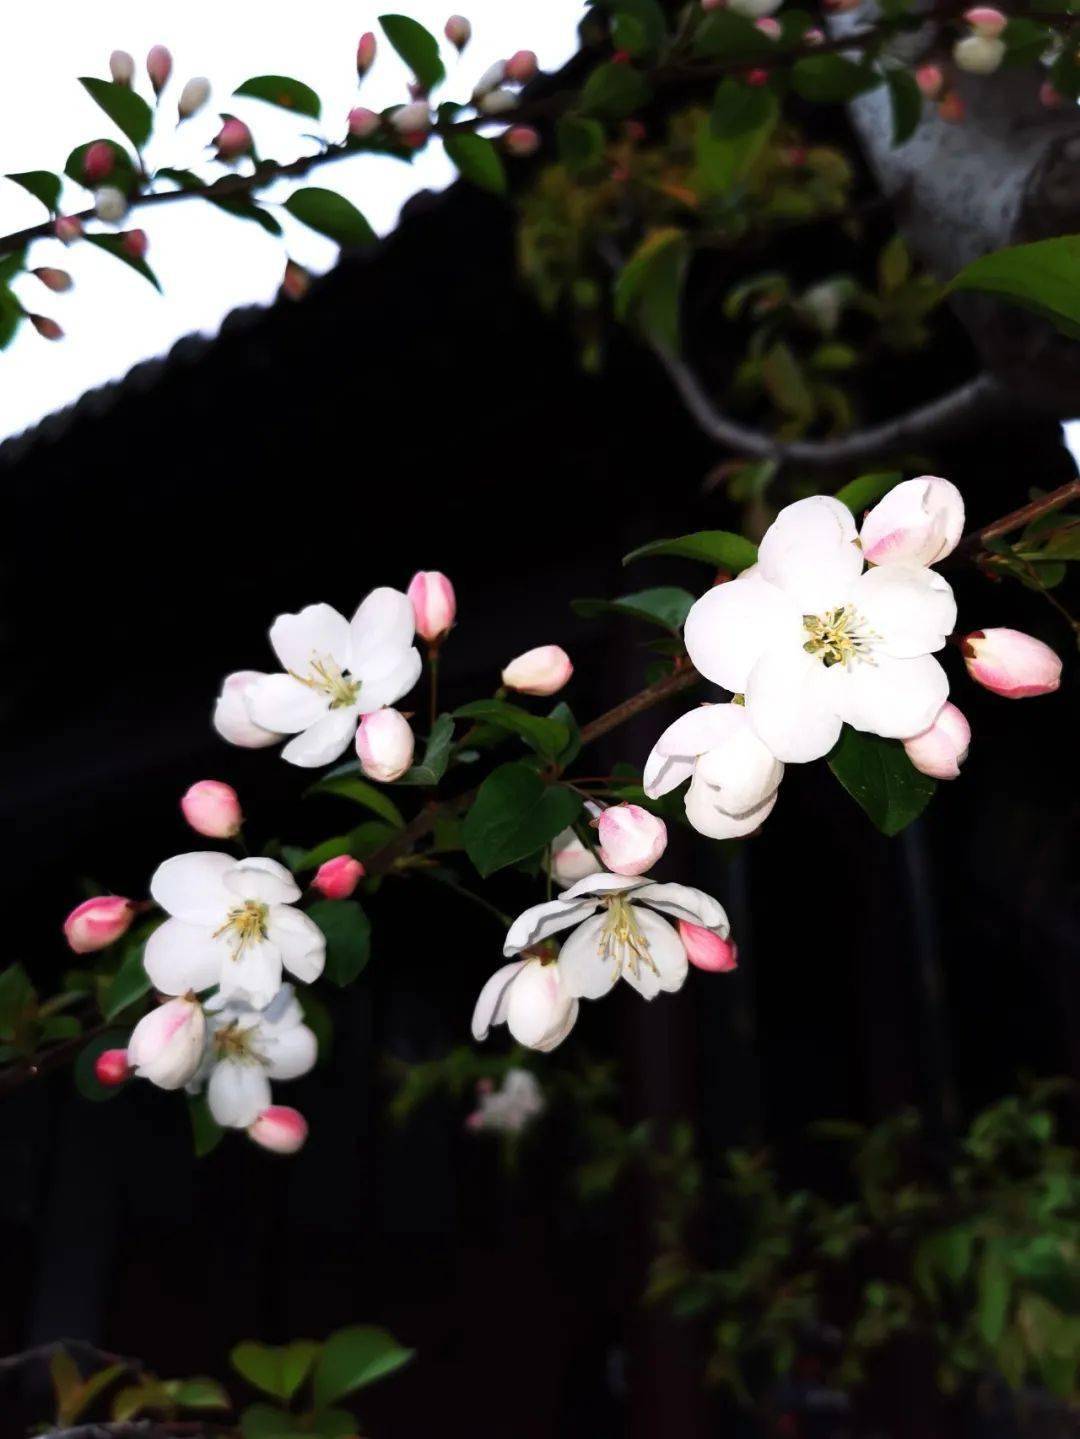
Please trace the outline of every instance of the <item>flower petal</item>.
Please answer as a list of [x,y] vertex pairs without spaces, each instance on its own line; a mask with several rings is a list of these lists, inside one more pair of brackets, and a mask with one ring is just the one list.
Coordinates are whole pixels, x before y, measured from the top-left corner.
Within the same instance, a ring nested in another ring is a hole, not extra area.
[[598,901],[587,897],[569,903],[565,902],[572,891],[568,890],[557,899],[539,904],[530,908],[517,917],[507,934],[503,949],[504,955],[510,956],[540,942],[545,938],[585,919],[596,910]]
[[704,677],[736,693],[744,693],[751,669],[765,651],[786,638],[796,641],[802,629],[802,612],[790,598],[764,578],[759,566],[753,566],[734,580],[714,587],[694,603],[684,625],[684,639],[691,661]]
[[801,500],[784,508],[762,538],[758,552],[758,567],[763,578],[780,588],[795,601],[800,613],[819,613],[845,602],[852,584],[862,571],[864,558],[858,546],[855,520],[847,506],[833,497],[818,495]]
[[963,499],[957,487],[947,480],[934,476],[920,476],[897,485],[866,514],[861,529],[861,540],[865,558],[874,565],[898,563],[935,564],[952,552],[962,536],[965,518]]
[[851,591],[851,601],[859,615],[875,634],[874,655],[881,653],[897,658],[908,658],[940,650],[955,627],[957,618],[957,605],[949,582],[935,571],[921,566],[896,563],[870,569],[857,580]]
[[177,918],[170,918],[155,930],[146,942],[143,961],[146,972],[155,989],[164,994],[180,996],[191,991],[199,992],[219,984],[223,965],[229,961],[229,949],[223,938],[215,938],[213,930],[206,926],[190,924]]
[[327,604],[314,604],[297,613],[278,616],[270,630],[270,642],[284,669],[303,678],[311,677],[311,662],[331,658],[341,670],[348,669],[349,653],[349,625],[341,614]]
[[367,714],[392,705],[410,691],[419,679],[422,668],[421,656],[415,646],[399,652],[395,663],[378,676],[368,679],[361,674],[361,685],[358,697],[358,709],[360,714]]
[[589,999],[599,999],[609,993],[619,977],[619,965],[616,956],[605,957],[600,951],[600,939],[607,921],[607,914],[601,914],[586,920],[564,942],[559,955],[558,964],[566,992],[571,996]]
[[828,753],[839,737],[841,721],[838,711],[839,698],[836,676],[842,666],[826,667],[821,660],[808,654],[798,644],[771,650],[760,659],[752,671],[746,690],[746,708],[756,733],[768,750],[781,761],[797,763],[813,761]]
[[220,992],[226,999],[244,999],[255,1009],[261,1010],[271,1003],[281,986],[282,966],[281,953],[276,944],[263,941],[246,944],[238,950],[234,949],[223,966],[220,975]]
[[406,594],[389,587],[378,587],[368,594],[356,611],[349,626],[348,669],[354,677],[363,677],[365,667],[379,651],[388,648],[404,649],[413,644],[415,628],[415,618],[412,603]]
[[303,684],[291,674],[277,674],[263,677],[253,682],[247,696],[248,710],[255,724],[282,734],[297,733],[310,727],[328,712],[329,701],[326,696]]
[[358,706],[348,706],[330,711],[304,731],[294,737],[281,751],[282,758],[298,767],[313,768],[330,763],[342,756],[356,733]]
[[607,871],[600,872],[586,876],[567,889],[561,898],[563,902],[572,901],[635,889],[648,881],[643,876],[627,876],[614,874]]
[[675,992],[682,987],[688,972],[688,960],[685,948],[675,928],[658,915],[643,909],[637,913],[637,919],[648,943],[650,963],[641,962],[635,971],[634,965],[628,963],[623,965],[622,976],[644,999],[651,1000],[660,992]]
[[322,973],[325,965],[326,941],[322,930],[308,915],[285,904],[275,904],[270,910],[267,926],[269,940],[280,948],[285,969],[303,983],[313,983]]
[[260,1046],[265,1057],[266,1071],[271,1079],[283,1081],[299,1077],[309,1072],[316,1064],[318,1047],[315,1033],[305,1025],[299,1024],[279,1030],[273,1029],[263,1031],[260,1037]]
[[948,698],[949,686],[947,675],[938,661],[932,655],[895,659],[882,655],[872,664],[856,664],[844,676],[839,698],[842,718],[854,728],[889,738],[905,739],[923,733],[934,721]]
[[[707,704],[698,707],[679,718],[661,734],[646,763],[643,776],[643,786],[647,795],[658,799],[692,776],[695,758],[714,746],[722,744],[727,736],[747,722],[741,706]],[[732,718],[737,713],[741,718]]]
[[508,986],[528,961],[518,960],[501,967],[485,982],[475,1005],[471,1025],[473,1037],[479,1042],[487,1038],[490,1028],[506,1021]]
[[210,1077],[207,1092],[207,1099],[211,1114],[220,1126],[232,1128],[247,1128],[270,1103],[272,1098],[269,1080],[261,1065],[254,1063],[225,1060],[216,1065]]
[[224,884],[224,875],[236,865],[235,858],[224,853],[203,851],[180,855],[163,862],[154,873],[150,883],[150,895],[168,913],[191,924],[201,924],[216,927],[222,923],[233,901]]
[[544,1040],[534,1046],[539,1052],[551,1052],[563,1042],[573,1028],[579,1013],[579,1003],[576,997],[568,1003],[562,1023],[548,1033]]
[[695,781],[716,790],[715,801],[730,814],[742,814],[758,807],[775,792],[783,776],[783,766],[757,736],[744,706],[730,706],[741,718],[726,741],[700,755],[695,770]]
[[531,1048],[543,1049],[548,1046],[552,1038],[563,1032],[567,1013],[575,998],[566,991],[558,964],[532,960],[527,962],[508,988],[506,1025],[517,1042]]
[[224,883],[229,892],[240,899],[275,905],[294,903],[301,898],[302,892],[290,871],[277,861],[264,857],[248,857],[234,862],[224,878]]
[[755,832],[773,810],[778,797],[778,790],[774,791],[757,806],[739,814],[730,814],[717,803],[720,791],[700,781],[694,781],[683,800],[689,823],[699,832],[709,837],[722,840],[740,838]]
[[730,931],[727,915],[723,907],[715,898],[696,888],[675,883],[649,883],[635,897],[635,901],[675,918],[713,930],[726,939]]

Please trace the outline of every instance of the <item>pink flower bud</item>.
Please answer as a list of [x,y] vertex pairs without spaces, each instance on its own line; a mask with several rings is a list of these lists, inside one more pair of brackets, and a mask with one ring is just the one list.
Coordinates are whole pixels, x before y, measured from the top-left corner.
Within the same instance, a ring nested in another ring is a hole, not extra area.
[[138,228],[121,233],[120,237],[122,250],[129,256],[136,259],[143,259],[148,252],[149,244],[148,236],[144,230]]
[[932,725],[923,733],[904,741],[904,749],[913,766],[922,773],[937,779],[955,779],[959,774],[961,765],[967,757],[971,735],[970,725],[961,710],[947,701]]
[[643,874],[652,868],[662,855],[667,846],[667,830],[664,821],[639,806],[632,804],[619,804],[608,808],[601,814],[597,826],[600,845],[600,859],[609,871],[626,876]]
[[976,32],[958,41],[953,47],[952,58],[957,67],[964,72],[979,75],[988,75],[994,73],[1002,64],[1006,51],[1004,42],[995,37]]
[[500,60],[489,65],[475,84],[473,95],[474,100],[494,89],[500,85],[506,76],[506,61]]
[[258,725],[252,720],[248,706],[248,697],[255,684],[266,677],[262,672],[241,671],[230,674],[225,680],[215,706],[213,717],[213,727],[227,742],[243,748],[262,748],[278,742],[283,736]]
[[915,78],[917,86],[925,98],[932,100],[937,99],[944,87],[944,76],[940,67],[933,64],[927,64],[917,68],[915,72]]
[[410,583],[407,592],[413,608],[417,633],[429,643],[441,639],[454,624],[456,615],[456,599],[454,589],[449,579],[440,572],[416,572]]
[[189,825],[198,833],[208,837],[221,839],[234,838],[239,832],[243,821],[243,817],[237,793],[229,784],[214,780],[203,780],[192,785],[182,798],[180,803],[182,812]]
[[203,1059],[206,1035],[206,1022],[202,1007],[195,998],[182,997],[169,1000],[148,1013],[136,1026],[129,1040],[126,1059],[137,1075],[164,1089],[173,1090],[181,1088],[192,1079]]
[[57,341],[63,338],[64,330],[53,318],[33,313],[28,313],[27,317],[39,335],[50,341]]
[[56,219],[53,227],[55,236],[66,245],[70,245],[83,235],[83,227],[81,221],[73,216],[61,216]]
[[425,136],[430,127],[430,108],[426,101],[415,101],[396,109],[390,118],[392,126],[400,134],[407,137]]
[[128,1063],[127,1050],[118,1048],[102,1051],[97,1057],[94,1064],[95,1076],[99,1083],[106,1087],[116,1087],[124,1083],[130,1076],[132,1071]]
[[526,158],[536,153],[540,145],[540,137],[537,131],[530,126],[518,125],[510,128],[503,137],[503,145],[507,153],[516,158]]
[[978,34],[990,37],[998,37],[1007,26],[1007,18],[999,9],[983,6],[977,6],[965,11],[963,18]]
[[96,190],[94,197],[94,207],[96,216],[104,222],[114,224],[123,220],[128,211],[129,203],[126,195],[118,188],[107,186]]
[[459,15],[453,15],[447,20],[444,30],[445,35],[448,40],[460,53],[470,41],[472,33],[471,23],[466,17]]
[[572,829],[568,828],[560,833],[552,842],[550,856],[550,870],[554,881],[564,887],[568,887],[586,876],[599,872],[602,867],[594,852],[583,843]]
[[358,75],[362,77],[369,71],[376,57],[377,43],[375,35],[371,32],[365,32],[361,37],[357,48],[356,66]]
[[168,81],[172,71],[173,61],[170,51],[163,45],[157,44],[152,47],[148,53],[146,61],[147,72],[156,95],[160,93]]
[[679,920],[678,928],[689,962],[699,969],[709,972],[731,972],[737,968],[738,948],[733,942],[702,926]]
[[969,674],[984,687],[1003,697],[1015,699],[1052,693],[1059,688],[1062,660],[1048,645],[1030,635],[1008,628],[995,628],[971,632],[961,644]]
[[1041,104],[1047,109],[1060,109],[1066,104],[1066,97],[1054,87],[1051,82],[1045,81],[1040,87],[1038,98]]
[[212,143],[216,148],[217,158],[226,161],[231,161],[250,153],[253,145],[253,138],[249,127],[242,121],[234,117],[225,116],[223,125]]
[[501,680],[505,687],[518,692],[540,696],[548,696],[563,688],[573,674],[573,666],[566,652],[558,645],[546,645],[531,650],[514,659],[502,672]]
[[180,121],[186,120],[199,111],[208,101],[211,91],[210,82],[204,77],[196,77],[189,79],[185,84],[180,95],[178,105],[178,117]]
[[356,739],[356,750],[364,773],[370,778],[383,782],[391,782],[401,777],[412,764],[415,743],[412,730],[407,720],[396,709],[382,708],[362,717]]
[[66,292],[71,289],[73,282],[70,274],[64,270],[51,267],[38,267],[31,272],[48,290],[58,293]]
[[361,139],[369,137],[381,127],[382,119],[378,113],[365,107],[356,107],[349,112],[348,119],[348,130],[351,135]]
[[257,1119],[247,1130],[249,1137],[263,1148],[278,1154],[294,1154],[302,1148],[308,1135],[308,1124],[300,1112],[287,1106],[270,1106],[261,1112]]
[[866,515],[860,531],[860,539],[865,559],[875,565],[902,563],[928,566],[938,563],[954,550],[962,535],[965,521],[965,509],[963,499],[957,487],[943,478],[928,475],[902,482],[892,488]]
[[824,31],[817,27],[812,27],[803,34],[803,40],[806,45],[816,46],[824,43],[826,37]]
[[744,77],[747,84],[753,87],[764,87],[770,79],[768,70],[761,68],[755,68],[746,72]]
[[754,23],[756,28],[762,33],[772,40],[776,40],[780,38],[782,34],[782,29],[778,21],[771,16],[758,19]]
[[518,84],[526,84],[534,78],[538,71],[538,62],[536,54],[530,50],[518,50],[506,63],[506,78]]
[[135,907],[132,901],[121,896],[103,895],[86,900],[71,911],[63,925],[64,935],[71,949],[80,954],[98,951],[111,945],[127,931],[135,915]]
[[326,898],[332,900],[342,900],[348,898],[355,890],[359,882],[365,876],[365,868],[360,862],[348,855],[342,855],[324,862],[318,869],[311,885]]
[[302,300],[310,290],[311,278],[310,273],[302,266],[290,259],[286,263],[281,288],[282,294],[287,298],[294,301]]
[[111,77],[114,83],[121,85],[130,86],[134,77],[135,65],[133,57],[127,52],[119,49],[110,53],[109,66]]
[[965,103],[956,91],[951,91],[940,100],[937,109],[938,118],[947,123],[961,123],[965,117],[966,109]]
[[97,185],[111,173],[115,164],[115,155],[110,145],[103,141],[90,144],[83,158],[83,176],[90,185]]

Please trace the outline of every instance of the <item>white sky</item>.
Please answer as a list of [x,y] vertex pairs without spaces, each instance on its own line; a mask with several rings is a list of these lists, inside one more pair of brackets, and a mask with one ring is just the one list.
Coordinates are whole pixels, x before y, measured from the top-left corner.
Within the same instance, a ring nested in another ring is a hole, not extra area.
[[[348,110],[359,102],[375,110],[406,99],[407,72],[381,36],[375,17],[384,12],[409,14],[439,36],[456,0],[272,0],[191,0],[156,6],[144,0],[97,0],[94,4],[20,5],[9,16],[0,53],[0,93],[7,121],[0,132],[0,174],[40,168],[60,173],[70,149],[91,138],[122,137],[76,81],[81,74],[108,78],[108,56],[115,47],[131,52],[140,66],[153,43],[167,44],[176,62],[148,162],[203,169],[220,110],[238,114],[252,126],[261,155],[286,160],[302,152],[304,129],[340,139]],[[57,296],[27,275],[16,286],[26,308],[55,317],[66,332],[62,342],[46,342],[27,324],[0,358],[0,438],[16,433],[193,331],[215,333],[226,312],[241,304],[274,300],[287,254],[319,273],[333,265],[338,249],[278,211],[286,236],[275,241],[258,228],[195,201],[138,212],[126,223],[146,229],[151,244],[147,258],[165,290],[161,297],[134,271],[87,245],[64,246],[51,239],[34,243],[29,263],[65,267],[74,277],[75,289]],[[457,0],[473,24],[473,40],[461,60],[445,45],[448,80],[439,97],[465,100],[486,64],[524,47],[536,50],[543,70],[557,70],[573,52],[585,0]],[[433,142],[411,166],[375,156],[339,162],[305,182],[337,189],[356,203],[379,234],[392,230],[403,202],[419,188],[442,189],[455,175],[439,144]],[[292,117],[260,102],[233,98],[230,92],[246,78],[267,73],[290,74],[312,86],[324,101],[322,122]],[[0,234],[45,219],[43,207],[13,183],[0,179]],[[214,91],[206,109],[175,132],[175,101],[183,82],[195,73],[209,77]],[[380,35],[380,57],[358,92],[354,55],[359,35],[369,29]],[[68,181],[64,204],[71,210],[86,208],[88,194]],[[137,88],[152,97],[143,73]]]

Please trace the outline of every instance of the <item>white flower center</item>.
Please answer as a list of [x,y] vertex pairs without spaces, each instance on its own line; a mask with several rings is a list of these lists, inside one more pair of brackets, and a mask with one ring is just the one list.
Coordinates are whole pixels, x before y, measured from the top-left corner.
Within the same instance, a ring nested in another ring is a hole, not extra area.
[[216,1030],[212,1042],[215,1053],[219,1060],[227,1059],[234,1062],[245,1063],[265,1064],[265,1057],[255,1048],[256,1030],[242,1028],[236,1020]]
[[227,920],[214,934],[215,938],[227,934],[231,936],[233,944],[233,959],[238,961],[246,947],[258,944],[267,939],[268,905],[250,899],[243,904],[229,911]]
[[309,664],[309,673],[307,677],[290,672],[300,683],[326,696],[330,702],[330,710],[349,707],[356,703],[361,682],[347,678],[337,662],[329,655],[319,655],[313,652]]
[[614,960],[619,975],[626,966],[635,979],[639,977],[642,963],[658,973],[656,965],[650,953],[648,941],[637,919],[634,907],[626,895],[620,893],[609,896],[604,902],[608,911],[598,942],[598,951],[601,958]]
[[826,667],[841,664],[848,666],[857,661],[873,663],[873,642],[879,637],[869,627],[851,604],[835,607],[822,615],[803,615],[803,625],[808,638],[803,647],[806,652],[819,658]]

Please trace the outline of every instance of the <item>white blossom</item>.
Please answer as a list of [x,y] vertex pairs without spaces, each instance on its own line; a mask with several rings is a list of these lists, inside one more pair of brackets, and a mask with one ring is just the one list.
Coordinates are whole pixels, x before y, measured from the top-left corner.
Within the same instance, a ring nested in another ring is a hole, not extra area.
[[642,784],[650,798],[658,798],[691,779],[684,801],[687,817],[696,830],[715,839],[736,838],[756,831],[774,807],[784,767],[756,735],[744,705],[733,704],[702,705],[677,719],[659,738],[646,763]]
[[268,1007],[259,1010],[242,1001],[210,1001],[207,1006],[209,1030],[203,1062],[190,1087],[195,1092],[206,1085],[208,1107],[215,1121],[223,1127],[247,1129],[272,1103],[271,1081],[288,1081],[309,1072],[317,1060],[317,1042],[313,1031],[304,1024],[303,1012],[290,984],[282,985]]
[[518,1068],[508,1069],[500,1089],[490,1087],[480,1088],[477,1109],[469,1116],[468,1127],[474,1131],[483,1130],[513,1133],[520,1133],[529,1122],[544,1111],[546,1104],[539,1082],[530,1071]]

